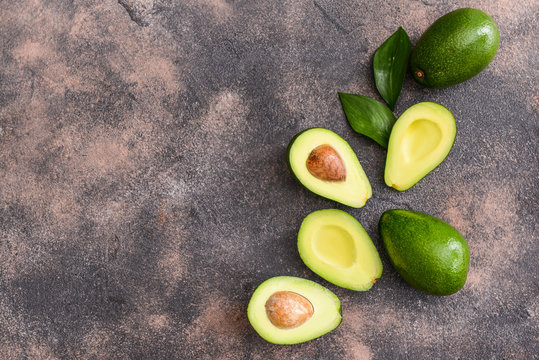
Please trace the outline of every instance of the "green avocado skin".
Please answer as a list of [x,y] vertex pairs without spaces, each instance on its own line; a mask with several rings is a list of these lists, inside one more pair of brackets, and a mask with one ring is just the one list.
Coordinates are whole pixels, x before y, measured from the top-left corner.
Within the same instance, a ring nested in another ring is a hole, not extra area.
[[[446,14],[433,23],[420,38],[411,54],[410,67],[415,80],[424,86],[434,88],[446,87],[466,81],[481,72],[491,61],[495,56],[499,43],[499,32],[494,20],[487,14],[480,10],[469,8],[462,8]],[[423,73],[423,78],[417,75]]]
[[449,295],[455,293],[463,287],[466,281],[469,264],[469,250],[466,239],[453,227],[440,219],[424,213],[401,209],[394,209],[384,212],[379,222],[379,229],[383,244],[388,254],[390,261],[399,274],[411,285],[421,291],[435,295]]

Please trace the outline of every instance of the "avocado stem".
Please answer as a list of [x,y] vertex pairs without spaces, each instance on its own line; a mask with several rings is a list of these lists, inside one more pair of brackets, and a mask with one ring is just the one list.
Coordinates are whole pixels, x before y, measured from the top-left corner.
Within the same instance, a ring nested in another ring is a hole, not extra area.
[[418,78],[424,78],[424,72],[421,70],[417,70],[415,73]]

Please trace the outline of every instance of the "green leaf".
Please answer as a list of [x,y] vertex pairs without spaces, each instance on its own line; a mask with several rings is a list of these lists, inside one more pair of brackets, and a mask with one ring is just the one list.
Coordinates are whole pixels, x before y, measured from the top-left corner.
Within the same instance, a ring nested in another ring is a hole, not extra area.
[[387,148],[391,130],[396,119],[392,111],[385,105],[371,98],[359,95],[341,93],[338,92],[347,119],[354,131],[369,137],[385,148]]
[[392,110],[394,110],[394,106],[398,98],[401,91],[408,62],[411,50],[411,42],[405,30],[401,26],[394,34],[393,34],[379,47],[374,56],[373,66],[374,68],[374,75],[376,86],[380,94]]

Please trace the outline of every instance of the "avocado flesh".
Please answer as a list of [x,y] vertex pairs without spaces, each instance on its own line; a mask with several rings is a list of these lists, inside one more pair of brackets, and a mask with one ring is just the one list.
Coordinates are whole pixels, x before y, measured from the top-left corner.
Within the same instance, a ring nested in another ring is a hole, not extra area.
[[378,253],[370,237],[357,220],[346,212],[335,209],[326,209],[313,212],[306,217],[302,223],[298,235],[298,251],[304,263],[314,272],[326,280],[338,286],[349,289],[359,291],[368,291],[382,274],[382,263]]
[[[341,303],[337,296],[329,290],[318,284],[312,281],[300,278],[287,276],[277,276],[269,279],[260,284],[254,292],[248,305],[247,312],[248,318],[252,326],[258,334],[268,342],[276,344],[295,344],[305,342],[321,336],[335,329],[342,322],[341,309]],[[304,323],[292,329],[283,329],[276,326],[270,321],[266,311],[266,302],[274,293],[282,291],[288,291],[302,296],[310,302],[314,311],[311,317]]]
[[[312,192],[316,194],[354,208],[359,208],[364,206],[366,202],[372,195],[372,189],[370,183],[357,158],[354,152],[345,140],[335,133],[327,129],[319,128],[312,128],[303,131],[296,135],[289,144],[287,158],[289,167],[294,175],[302,185]],[[306,165],[310,155],[315,149],[322,145],[329,145],[336,151],[342,160],[346,171],[346,177],[341,181],[329,181],[318,178],[311,173]]]
[[480,10],[469,8],[462,8],[449,13],[436,20],[425,32],[420,38],[412,52],[410,59],[410,68],[415,79],[423,86],[437,88],[451,86],[467,80],[478,74],[491,62],[495,55],[499,44],[499,34],[496,24],[490,16]]
[[412,106],[403,113],[395,123],[390,136],[388,147],[385,170],[385,183],[389,186],[401,191],[407,190],[415,184],[441,163],[447,156],[454,142],[456,134],[456,122],[450,111],[441,105],[430,102],[422,102]]
[[424,213],[408,210],[395,209],[384,212],[379,221],[379,230],[385,248],[392,264],[397,271],[410,285],[426,293],[437,295],[450,295],[461,289],[466,281],[469,264],[469,249],[465,238],[452,226],[437,218]]

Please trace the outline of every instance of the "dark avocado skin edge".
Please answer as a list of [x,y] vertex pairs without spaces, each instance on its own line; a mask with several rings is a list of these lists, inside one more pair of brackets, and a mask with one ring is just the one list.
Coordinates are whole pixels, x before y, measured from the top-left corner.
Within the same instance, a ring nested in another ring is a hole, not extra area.
[[[491,62],[495,55],[499,44],[499,31],[493,19],[487,14],[478,9],[462,8],[449,13],[441,17],[432,24],[420,38],[412,52],[410,59],[410,69],[415,80],[422,85],[427,87],[436,88],[451,86],[468,80],[482,71]],[[418,70],[424,74],[423,78],[417,76]],[[477,29],[481,29],[481,35],[477,35]]]
[[[400,209],[392,209],[383,213],[379,222],[379,230],[383,245],[393,266],[405,281],[417,289],[429,294],[442,296],[454,294],[462,288],[466,281],[469,264],[469,249],[465,238],[454,228],[442,220],[427,214],[415,211]],[[450,237],[458,241],[464,253],[464,263],[465,271],[459,270],[447,277],[435,275],[436,265],[420,256],[413,256],[431,243],[425,234],[442,237],[443,238]],[[401,236],[408,238],[413,236],[415,240],[411,243],[393,238],[391,227],[402,232]],[[390,225],[384,224],[390,220]]]

